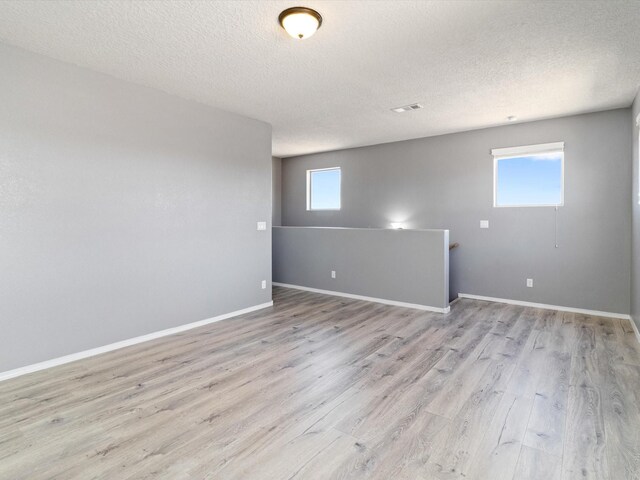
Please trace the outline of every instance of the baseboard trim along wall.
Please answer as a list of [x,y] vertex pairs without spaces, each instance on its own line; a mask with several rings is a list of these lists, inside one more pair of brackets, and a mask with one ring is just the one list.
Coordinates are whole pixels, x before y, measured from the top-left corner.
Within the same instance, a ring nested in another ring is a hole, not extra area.
[[359,300],[367,301],[389,305],[410,308],[439,313],[449,313],[451,307],[441,308],[404,302],[377,298],[334,291],[325,290],[295,285],[273,282],[272,285],[317,293],[322,294],[342,297]]
[[479,300],[516,305],[552,310],[563,311],[603,317],[624,319],[631,320],[631,315],[616,313],[599,311],[552,305],[536,303],[531,302],[482,296],[469,294],[459,293],[457,297]]
[[60,357],[34,364],[3,372],[0,372],[0,382],[6,380],[34,372],[65,364],[104,353],[145,342],[162,337],[178,333],[248,313],[273,306],[273,301],[261,304],[206,319],[179,326],[124,340],[103,346]]

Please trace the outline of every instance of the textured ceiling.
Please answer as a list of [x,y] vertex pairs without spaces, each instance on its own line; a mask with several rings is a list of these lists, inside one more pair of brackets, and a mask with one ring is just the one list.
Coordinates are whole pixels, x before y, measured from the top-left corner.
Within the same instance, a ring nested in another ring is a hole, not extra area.
[[[406,139],[504,124],[506,116],[515,115],[522,121],[629,106],[640,82],[640,1],[630,0],[621,2],[443,1],[219,1],[197,2],[149,1],[0,1],[0,41],[273,124],[273,154],[280,157]],[[279,11],[299,3],[319,10],[325,19],[322,27],[312,38],[295,42],[276,24]],[[388,109],[415,102],[421,103],[425,109],[398,115]]]

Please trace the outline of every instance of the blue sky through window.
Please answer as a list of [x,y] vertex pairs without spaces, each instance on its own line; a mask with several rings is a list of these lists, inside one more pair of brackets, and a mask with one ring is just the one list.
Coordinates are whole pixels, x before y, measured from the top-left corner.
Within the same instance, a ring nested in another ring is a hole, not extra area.
[[310,202],[310,207],[312,210],[335,209],[340,209],[340,195],[341,171],[338,167],[337,169],[310,171],[310,187],[311,191]]
[[562,205],[562,172],[563,152],[558,152],[508,158],[498,159],[496,169],[496,206],[524,206],[547,205]]

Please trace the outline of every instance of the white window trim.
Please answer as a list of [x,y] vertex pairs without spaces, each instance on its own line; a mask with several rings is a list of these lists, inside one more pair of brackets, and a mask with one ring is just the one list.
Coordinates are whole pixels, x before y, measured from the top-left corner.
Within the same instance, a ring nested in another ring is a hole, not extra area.
[[[306,199],[306,211],[337,211],[341,210],[342,202],[342,178],[341,167],[335,166],[336,167],[331,167],[315,169],[311,169],[307,170],[306,177],[306,184],[307,182],[306,191],[307,192]],[[311,177],[312,173],[322,171],[329,171],[332,170],[340,170],[340,179],[339,190],[340,196],[339,200],[340,206],[337,208],[311,208],[311,192],[312,186]]]
[[522,146],[492,149],[491,153],[494,157],[505,158],[519,157],[520,156],[548,153],[560,151],[564,151],[564,142],[556,142],[552,143]]
[[[557,207],[564,206],[565,169],[564,152],[564,142],[555,142],[551,143],[523,146],[492,149],[491,152],[494,158],[493,163],[493,208],[512,208],[551,207]],[[530,155],[537,155],[545,153],[554,153],[557,152],[562,152],[561,171],[561,194],[560,203],[555,204],[533,204],[511,205],[497,205],[497,180],[498,162],[502,160]]]

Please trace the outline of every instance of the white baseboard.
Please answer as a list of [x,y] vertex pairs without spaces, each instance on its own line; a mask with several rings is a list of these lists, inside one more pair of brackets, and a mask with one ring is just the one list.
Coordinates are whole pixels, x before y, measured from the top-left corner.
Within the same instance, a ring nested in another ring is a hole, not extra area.
[[632,328],[634,331],[636,338],[640,344],[640,332],[632,316],[631,315],[630,321]]
[[515,300],[490,297],[468,294],[460,293],[458,295],[460,298],[464,298],[509,304],[523,306],[559,311],[563,311],[603,317],[626,319],[631,320],[630,315],[617,313],[599,311],[552,305]]
[[322,294],[342,297],[379,303],[395,306],[410,308],[441,313],[449,313],[451,307],[442,308],[397,301],[359,295],[313,288],[309,287],[273,282],[272,285],[317,293]]
[[203,320],[175,327],[128,339],[107,345],[64,356],[0,373],[0,381],[6,380],[30,373],[64,364],[119,349],[188,330],[195,328],[269,307],[273,305],[273,301],[261,304]]

